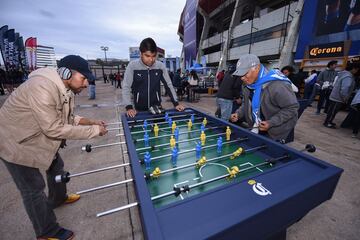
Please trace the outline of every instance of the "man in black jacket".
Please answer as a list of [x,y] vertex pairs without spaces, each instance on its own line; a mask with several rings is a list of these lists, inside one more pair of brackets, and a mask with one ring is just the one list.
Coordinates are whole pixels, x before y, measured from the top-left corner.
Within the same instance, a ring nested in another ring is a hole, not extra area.
[[236,103],[240,105],[241,103],[241,98],[240,96],[242,83],[241,79],[237,76],[233,76],[232,74],[235,70],[235,67],[231,68],[230,67],[228,72],[226,72],[218,91],[217,96],[216,102],[219,109],[220,109],[221,115],[221,119],[227,121],[229,120],[232,113],[232,110],[234,101],[236,101]]
[[[163,83],[170,98],[177,111],[183,111],[184,107],[178,103],[177,97],[173,86],[165,66],[162,62],[156,60],[157,54],[157,47],[155,41],[151,38],[145,38],[140,45],[141,58],[130,62],[125,72],[123,91],[123,103],[126,107],[127,115],[134,118],[138,111],[145,111],[154,106],[161,106],[161,101],[160,82]],[[133,96],[133,103],[131,100],[131,93]]]

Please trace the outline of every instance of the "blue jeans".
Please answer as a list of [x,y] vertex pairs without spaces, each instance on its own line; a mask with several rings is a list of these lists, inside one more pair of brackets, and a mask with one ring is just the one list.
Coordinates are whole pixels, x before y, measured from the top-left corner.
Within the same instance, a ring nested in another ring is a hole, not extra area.
[[67,199],[66,190],[66,183],[55,183],[55,176],[64,173],[63,168],[64,164],[59,154],[56,155],[50,167],[46,172],[48,189],[49,189],[48,197],[44,194],[45,184],[44,179],[38,168],[33,168],[8,162],[4,160],[3,161],[21,194],[24,206],[33,226],[36,236],[39,237],[45,235],[53,235],[59,231],[60,227],[56,219],[53,209],[62,204]]
[[221,113],[221,119],[226,120],[224,121],[229,121],[229,120],[231,116],[233,104],[233,100],[225,99],[221,98],[217,98],[216,100],[217,104],[220,109]]
[[95,99],[96,95],[96,90],[95,92],[96,85],[89,85],[88,88],[89,99]]

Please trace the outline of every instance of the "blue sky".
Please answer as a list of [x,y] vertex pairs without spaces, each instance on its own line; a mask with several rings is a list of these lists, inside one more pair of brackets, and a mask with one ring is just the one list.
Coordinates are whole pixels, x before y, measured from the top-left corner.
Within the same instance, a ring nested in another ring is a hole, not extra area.
[[100,1],[92,0],[12,0],[1,0],[0,26],[7,25],[23,36],[24,41],[29,37],[37,37],[38,45],[54,46],[57,59],[69,54],[77,54],[89,59],[104,58],[104,52],[100,50],[100,46],[108,46],[107,58],[129,58],[129,46],[138,46],[142,39],[149,37],[154,38],[158,46],[165,49],[167,55],[180,56],[182,45],[177,34],[178,25],[181,13],[187,0],[104,0]]

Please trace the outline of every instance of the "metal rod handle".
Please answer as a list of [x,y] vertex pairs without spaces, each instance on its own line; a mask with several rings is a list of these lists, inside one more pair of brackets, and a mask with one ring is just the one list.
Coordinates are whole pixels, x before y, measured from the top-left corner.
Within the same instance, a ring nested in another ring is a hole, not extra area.
[[[167,135],[163,135],[156,137],[149,137],[149,140],[154,139],[162,138],[164,137],[168,137],[173,135],[175,134],[165,134]],[[196,132],[200,132],[202,130],[198,129],[200,130],[193,130],[189,132],[190,131],[186,132],[180,132],[179,135],[188,134]],[[205,132],[207,130],[211,130],[219,128],[222,128],[220,127],[213,127],[209,128],[205,128]],[[135,139],[135,142],[144,141],[144,138],[140,139]]]
[[104,216],[120,211],[130,208],[134,207],[138,205],[138,202],[133,202],[135,203],[131,203],[127,205],[125,205],[121,207],[116,208],[103,212],[97,214],[96,217],[100,217]]
[[[165,146],[171,145],[169,143],[166,143],[162,144],[156,145],[152,147],[151,146],[147,147],[140,148],[136,149],[136,151],[140,151],[148,149],[160,147]],[[198,139],[200,139],[200,137],[195,137],[197,138],[193,138],[182,140],[177,142],[177,144],[187,142]],[[215,134],[206,136],[207,138],[210,137],[224,135],[227,133],[218,133],[220,134]]]
[[71,173],[67,172],[63,174],[55,176],[55,182],[57,183],[64,182],[68,182],[71,178],[76,177],[82,176],[85,175],[99,172],[113,169],[123,167],[125,167],[131,164],[129,163],[123,163],[125,164],[116,165],[102,168],[88,171],[83,172],[74,174],[69,174]]
[[85,175],[94,173],[104,171],[113,169],[118,168],[125,167],[130,165],[130,163],[123,163],[125,164],[116,165],[102,168],[88,171],[83,172],[75,174],[71,174],[70,177],[76,177]]
[[[140,124],[136,125],[130,126],[130,128],[140,127],[144,125],[143,124]],[[190,119],[182,119],[180,120],[176,120],[176,122],[188,121]],[[164,121],[160,122],[156,122],[156,124],[164,124],[168,123],[167,121]],[[195,120],[203,118],[201,117],[197,117],[193,119],[195,119]],[[148,125],[153,125],[154,123],[150,124]]]
[[[135,120],[129,120],[128,123],[139,122],[143,122],[145,120],[157,120],[162,119],[166,116],[164,115],[165,116],[154,118],[145,119]],[[176,115],[168,116],[172,118],[178,117],[181,117],[188,116],[188,114],[178,114],[180,115]],[[189,113],[194,111],[191,110],[186,110],[183,112],[187,112]],[[193,114],[196,115],[198,114]]]
[[89,144],[89,145],[82,146],[81,149],[83,151],[87,151],[87,148],[95,149],[98,148],[107,147],[111,146],[118,145],[126,144],[126,142],[114,142],[116,143],[103,144],[99,145],[95,145],[93,146]]
[[123,123],[119,121],[119,122],[106,123],[106,125],[117,125],[124,126],[121,124]]
[[106,130],[110,131],[119,130],[123,130],[123,128],[121,127],[115,127],[113,128],[109,128]]
[[133,179],[128,179],[123,181],[122,181],[109,184],[96,187],[80,191],[76,192],[76,194],[82,194],[91,192],[99,190],[108,188],[124,184],[128,183],[133,181]]

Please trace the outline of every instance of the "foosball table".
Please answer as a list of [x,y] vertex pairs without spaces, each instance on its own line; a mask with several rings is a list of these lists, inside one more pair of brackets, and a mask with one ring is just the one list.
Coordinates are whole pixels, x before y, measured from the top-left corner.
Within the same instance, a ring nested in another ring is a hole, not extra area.
[[[121,120],[127,147],[137,198],[137,202],[98,214],[99,217],[137,206],[140,210],[143,231],[145,239],[273,239],[286,238],[286,229],[304,216],[312,209],[331,198],[343,170],[303,152],[289,147],[192,108],[188,108],[181,113],[170,109],[163,114],[155,115],[145,112],[138,113],[135,118],[129,118],[123,113]],[[305,150],[314,151],[313,145],[307,145]],[[91,151],[91,146],[86,146],[87,150]]]

